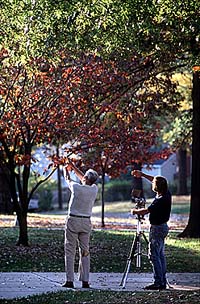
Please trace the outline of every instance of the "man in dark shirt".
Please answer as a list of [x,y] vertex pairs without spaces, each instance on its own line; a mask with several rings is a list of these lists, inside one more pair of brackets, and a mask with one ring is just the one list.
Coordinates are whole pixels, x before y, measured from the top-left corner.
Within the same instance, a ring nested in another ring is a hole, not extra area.
[[135,208],[131,210],[132,214],[142,215],[143,216],[149,213],[150,228],[149,241],[149,250],[150,258],[152,262],[153,266],[154,279],[154,283],[150,285],[145,287],[145,289],[152,290],[159,290],[166,289],[166,260],[164,250],[164,241],[168,233],[169,229],[167,223],[169,219],[171,210],[171,195],[168,189],[167,181],[164,177],[160,176],[153,176],[145,174],[142,171],[134,170],[130,173],[135,177],[144,177],[152,182],[152,189],[156,194],[155,198],[149,207],[146,208],[136,209]]

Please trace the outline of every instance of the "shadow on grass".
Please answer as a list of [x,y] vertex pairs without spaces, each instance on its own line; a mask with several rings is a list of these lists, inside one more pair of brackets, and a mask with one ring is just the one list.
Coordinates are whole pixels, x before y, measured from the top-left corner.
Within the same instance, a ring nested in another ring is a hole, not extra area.
[[[18,229],[14,228],[0,228],[0,249],[1,271],[6,272],[21,271],[64,272],[64,230],[54,230],[29,228],[30,247],[23,247],[15,246],[18,235]],[[90,249],[91,257],[91,272],[118,272],[123,273],[133,240],[135,236],[135,231],[94,230],[91,235]],[[175,234],[170,234],[166,242],[166,248],[167,266],[168,272],[198,272],[200,268],[200,239],[178,239]],[[151,272],[152,268],[147,256],[142,256],[142,266],[140,270],[143,272]],[[133,272],[137,271],[133,260],[130,271]],[[146,243],[142,243],[143,253],[147,253]],[[78,255],[77,253],[75,271],[78,266]]]

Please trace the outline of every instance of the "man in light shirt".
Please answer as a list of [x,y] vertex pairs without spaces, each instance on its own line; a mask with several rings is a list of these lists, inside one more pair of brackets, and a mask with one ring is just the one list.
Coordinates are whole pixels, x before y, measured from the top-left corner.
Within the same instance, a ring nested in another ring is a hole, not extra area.
[[[66,221],[65,230],[65,260],[66,282],[61,286],[68,288],[74,288],[74,265],[76,250],[76,246],[78,241],[79,251],[79,281],[82,281],[82,288],[90,288],[89,281],[90,261],[89,244],[92,225],[91,222],[92,209],[97,195],[98,189],[97,185],[95,183],[98,178],[97,172],[92,169],[87,170],[85,174],[81,171],[70,161],[65,169],[65,177],[71,191],[71,195],[69,203],[68,214]],[[69,171],[73,170],[76,175],[80,180],[81,184],[73,181],[70,179],[70,175],[68,173],[68,169]]]

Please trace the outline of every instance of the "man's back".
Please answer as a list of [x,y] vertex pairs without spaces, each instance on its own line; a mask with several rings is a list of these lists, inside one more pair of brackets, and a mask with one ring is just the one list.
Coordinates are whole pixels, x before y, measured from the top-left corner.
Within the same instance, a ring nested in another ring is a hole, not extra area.
[[69,204],[69,213],[76,215],[91,216],[93,206],[97,195],[98,189],[98,188],[96,184],[91,185],[82,185],[77,183],[71,182],[73,183],[70,183],[71,196]]

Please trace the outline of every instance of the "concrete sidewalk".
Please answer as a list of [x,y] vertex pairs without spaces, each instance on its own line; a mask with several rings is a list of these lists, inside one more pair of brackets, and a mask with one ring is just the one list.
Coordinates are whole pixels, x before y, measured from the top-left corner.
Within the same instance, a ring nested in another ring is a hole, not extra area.
[[[49,272],[45,273],[35,272],[21,272],[23,273],[11,272],[8,273],[0,272],[0,299],[8,299],[28,296],[50,292],[65,291],[69,290],[61,286],[65,279],[65,273],[55,273]],[[152,273],[129,273],[126,281],[125,288],[120,285],[123,274],[119,273],[90,273],[91,289],[118,291],[143,291],[145,286],[153,282],[153,278]],[[195,290],[200,293],[200,273],[168,273],[169,289],[182,290]],[[81,289],[81,282],[75,280],[75,290],[79,289],[84,291],[88,289]]]

